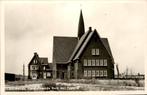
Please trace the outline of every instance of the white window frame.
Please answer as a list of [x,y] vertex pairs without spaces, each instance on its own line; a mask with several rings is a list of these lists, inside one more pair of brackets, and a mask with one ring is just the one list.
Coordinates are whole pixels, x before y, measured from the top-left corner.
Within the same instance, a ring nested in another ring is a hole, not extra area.
[[103,59],[100,59],[100,66],[101,66],[105,65],[103,63]]
[[92,73],[92,77],[95,77],[95,70],[92,70],[91,73]]
[[94,55],[100,55],[100,53],[99,48],[92,48],[91,50],[91,54]]
[[32,70],[36,70],[36,66],[34,65],[31,66]]
[[98,58],[97,60],[96,58],[96,66],[97,66],[101,65],[98,63],[100,63]]
[[46,68],[47,67],[43,66],[43,70],[46,70]]
[[96,73],[96,77],[99,77],[100,75],[99,70],[95,70],[97,71],[94,73]]
[[92,59],[92,66],[95,66],[95,59]]
[[100,70],[100,77],[103,77],[103,70]]
[[31,74],[30,74],[32,79],[37,79],[38,75],[37,72],[31,72]]
[[103,75],[106,76],[107,76],[107,70],[104,70]]
[[92,63],[90,59],[88,59],[88,66],[91,66],[91,62]]
[[43,72],[43,79],[46,79],[47,77],[47,73],[45,72]]
[[31,65],[30,68],[32,70],[38,70],[38,66],[36,65]]
[[51,77],[51,72],[47,72],[47,77]]
[[107,59],[104,59],[104,66],[107,66]]
[[91,54],[94,55],[96,54],[94,47],[91,51]]
[[34,59],[33,63],[35,64],[36,62]]
[[99,49],[97,49],[99,48],[95,49],[95,55],[99,55]]
[[87,77],[88,75],[88,74],[87,70],[84,70],[84,77]]
[[84,59],[84,66],[88,66],[88,60],[86,59]]

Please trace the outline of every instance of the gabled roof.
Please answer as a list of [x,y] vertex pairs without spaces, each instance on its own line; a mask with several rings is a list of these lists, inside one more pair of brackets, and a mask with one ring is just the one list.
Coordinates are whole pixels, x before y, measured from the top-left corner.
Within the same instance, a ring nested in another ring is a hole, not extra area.
[[67,37],[55,36],[53,40],[54,41],[53,44],[53,60],[55,60],[57,64],[58,63],[65,63],[66,64],[68,62],[69,58],[74,50],[76,45],[77,45],[78,41],[78,38],[76,37]]
[[103,43],[108,52],[112,58],[113,58],[112,54],[109,43],[107,38],[101,38],[101,40]]
[[35,59],[38,61],[37,64],[42,65],[49,65],[48,60],[48,58],[44,57],[38,57],[40,56],[36,53],[34,53],[34,55],[29,64],[30,65],[34,62],[31,62]]
[[76,37],[64,37],[58,36],[54,37],[53,48],[53,58],[55,61],[55,63],[63,64],[67,64],[67,63],[72,61],[73,60],[78,59],[81,54],[91,38],[92,38],[93,34],[96,33],[100,39],[101,43],[102,43],[109,54],[112,58],[113,58],[109,44],[108,39],[106,38],[100,38],[100,37],[96,30],[94,31],[90,30],[88,31],[83,35],[79,41],[78,42],[78,38]]
[[53,69],[53,65],[54,64],[50,63],[48,64],[51,70]]
[[43,64],[48,64],[48,58],[40,57],[39,59],[42,65]]
[[[77,52],[72,54],[74,55],[71,56],[75,56],[71,58],[71,60],[75,60],[78,59],[81,54],[88,43],[92,37],[94,33],[96,33],[100,39],[100,40],[104,46],[111,57],[113,58],[110,48],[107,38],[100,38],[100,37],[96,30],[94,31],[93,31],[87,34],[89,35],[86,37],[85,36],[85,41],[82,43],[77,43],[79,44],[75,47],[79,47],[80,48],[73,52]],[[84,36],[84,35],[83,34],[83,36]],[[82,40],[82,39],[81,38],[81,40]],[[79,40],[79,42],[80,42],[80,41]]]
[[33,62],[31,62],[35,59],[39,62],[36,62],[40,64],[40,60],[38,54],[36,53],[34,53],[34,55],[30,62],[29,63],[30,66]]

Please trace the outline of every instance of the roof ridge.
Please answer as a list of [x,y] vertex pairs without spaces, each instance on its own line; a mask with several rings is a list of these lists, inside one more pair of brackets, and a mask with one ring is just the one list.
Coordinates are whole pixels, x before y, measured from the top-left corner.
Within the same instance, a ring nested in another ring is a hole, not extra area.
[[79,37],[69,36],[53,36],[53,38],[60,38],[58,37],[62,38],[60,37],[69,38],[77,38]]
[[[86,44],[87,46],[87,44],[94,33],[94,31],[92,31],[92,33],[91,31],[87,37],[87,40],[86,38],[80,49],[78,50],[82,52],[85,47]],[[73,60],[77,59],[80,54],[80,52],[76,53],[78,54],[73,58]],[[87,43],[87,41],[88,41],[88,42]]]
[[78,42],[72,54],[71,53],[71,57],[70,57],[68,62],[70,62],[75,56],[75,55],[78,51],[83,43],[90,33],[92,31],[87,31],[81,38]]
[[38,57],[41,58],[47,58],[48,60],[48,57]]

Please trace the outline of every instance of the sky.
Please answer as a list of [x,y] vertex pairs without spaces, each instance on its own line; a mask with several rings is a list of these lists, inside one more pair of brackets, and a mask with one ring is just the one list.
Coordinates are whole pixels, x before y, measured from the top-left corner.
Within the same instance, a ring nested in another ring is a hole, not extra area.
[[90,2],[90,1],[63,2],[51,2],[53,1],[45,2],[6,2],[4,5],[5,10],[4,11],[5,23],[4,21],[5,29],[5,72],[11,73],[22,74],[23,70],[23,64],[25,64],[26,75],[28,71],[27,67],[34,54],[34,51],[38,53],[40,57],[48,57],[48,61],[52,63],[53,36],[73,36],[73,37],[77,36],[79,18],[80,14],[80,9],[82,9],[84,19],[85,27],[86,32],[91,25],[93,30],[96,28],[101,37],[107,37],[111,48],[115,63],[118,64],[121,73],[126,71],[127,67],[131,73],[145,73],[145,64],[144,45],[146,40],[145,37],[147,29],[147,2],[139,0],[137,1],[127,1],[127,0],[123,2],[121,1],[94,1]]

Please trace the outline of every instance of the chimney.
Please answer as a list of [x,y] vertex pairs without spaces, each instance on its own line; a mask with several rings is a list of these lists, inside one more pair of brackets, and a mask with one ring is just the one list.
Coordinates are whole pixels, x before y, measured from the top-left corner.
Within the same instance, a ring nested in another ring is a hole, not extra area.
[[89,27],[89,31],[92,32],[92,27]]
[[37,52],[34,52],[34,55],[37,56],[38,56]]

